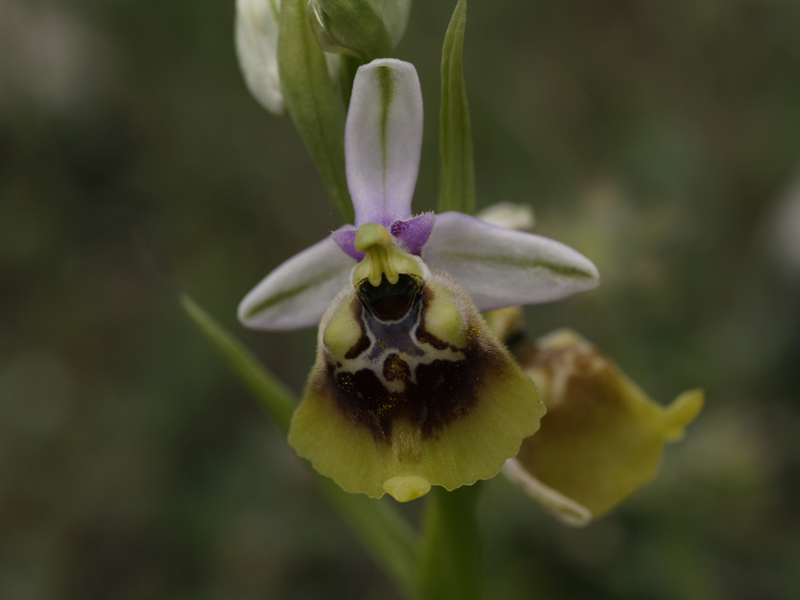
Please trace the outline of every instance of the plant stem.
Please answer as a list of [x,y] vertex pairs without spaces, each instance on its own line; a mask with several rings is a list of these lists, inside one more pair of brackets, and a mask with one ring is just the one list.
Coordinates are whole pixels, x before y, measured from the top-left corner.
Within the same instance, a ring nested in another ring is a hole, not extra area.
[[420,557],[420,596],[425,600],[479,600],[482,596],[482,574],[479,535],[476,510],[480,495],[481,481],[471,486],[463,486],[450,493],[436,485],[429,494]]

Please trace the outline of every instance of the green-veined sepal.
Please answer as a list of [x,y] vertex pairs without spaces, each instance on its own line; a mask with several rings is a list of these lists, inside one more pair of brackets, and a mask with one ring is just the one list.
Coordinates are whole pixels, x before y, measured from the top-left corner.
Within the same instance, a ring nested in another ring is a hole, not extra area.
[[283,263],[258,284],[241,302],[238,309],[239,320],[248,327],[269,330],[288,330],[316,326],[332,299],[347,280],[355,262],[340,250],[330,236]]
[[282,114],[285,108],[278,69],[278,40],[280,13],[280,0],[236,0],[235,37],[237,56],[249,90],[262,106],[276,114]]
[[487,311],[507,306],[533,304],[553,301],[596,287],[599,282],[599,274],[594,264],[580,253],[559,242],[535,235],[494,226],[477,218],[456,212],[448,212],[436,216],[436,225],[423,253],[423,258],[428,265],[445,270],[458,280],[480,310]]
[[416,70],[411,64],[394,59],[380,59],[360,67],[355,80],[346,123],[345,144],[347,179],[355,210],[356,226],[372,222],[388,227],[396,220],[411,218],[411,203],[418,174],[423,132],[423,105],[420,85]]

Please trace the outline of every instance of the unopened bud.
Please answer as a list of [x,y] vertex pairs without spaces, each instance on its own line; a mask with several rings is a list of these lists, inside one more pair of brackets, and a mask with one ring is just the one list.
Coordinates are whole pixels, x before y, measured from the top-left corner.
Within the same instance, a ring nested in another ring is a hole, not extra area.
[[392,39],[385,24],[381,13],[371,0],[309,0],[307,7],[309,22],[320,44],[326,51],[335,53],[348,51],[365,61],[388,56],[392,48]]

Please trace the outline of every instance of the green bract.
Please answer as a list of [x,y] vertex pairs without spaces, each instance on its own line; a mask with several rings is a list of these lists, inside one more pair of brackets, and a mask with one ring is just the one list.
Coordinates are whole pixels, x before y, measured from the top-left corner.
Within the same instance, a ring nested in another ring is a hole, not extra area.
[[[298,5],[308,11],[308,19],[322,47],[329,52],[325,55],[330,79],[336,82],[341,64],[340,57],[334,54],[348,49],[364,60],[387,56],[393,47],[397,45],[405,32],[411,7],[411,0],[352,0],[333,2],[329,0],[313,0],[307,4],[304,0]],[[237,55],[249,90],[268,111],[281,115],[285,110],[284,98],[278,66],[279,56],[278,42],[280,29],[282,0],[236,0],[235,36]],[[290,36],[299,35],[295,30]]]
[[463,69],[463,45],[465,32],[467,7],[466,0],[459,0],[448,28],[442,53],[441,75],[442,79],[440,121],[440,172],[438,210],[442,212],[452,210],[473,214],[475,210],[475,191],[473,153],[471,127]]

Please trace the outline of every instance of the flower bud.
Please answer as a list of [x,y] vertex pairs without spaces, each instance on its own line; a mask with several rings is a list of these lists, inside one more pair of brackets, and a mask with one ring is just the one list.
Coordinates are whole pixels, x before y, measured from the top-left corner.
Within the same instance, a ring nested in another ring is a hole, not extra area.
[[308,0],[307,11],[310,25],[323,49],[329,52],[338,53],[348,51],[366,62],[374,59],[388,56],[394,44],[380,11],[371,0]]
[[268,111],[281,115],[284,110],[284,102],[278,70],[278,39],[280,12],[280,0],[237,0],[236,10],[235,33],[236,48],[239,61],[248,89]]
[[[281,6],[281,0],[237,0],[235,28],[235,36],[237,55],[248,88],[261,105],[271,112],[280,115],[284,112],[285,106],[278,66],[278,42]],[[327,66],[331,79],[335,81],[339,73],[340,57],[326,53]]]

